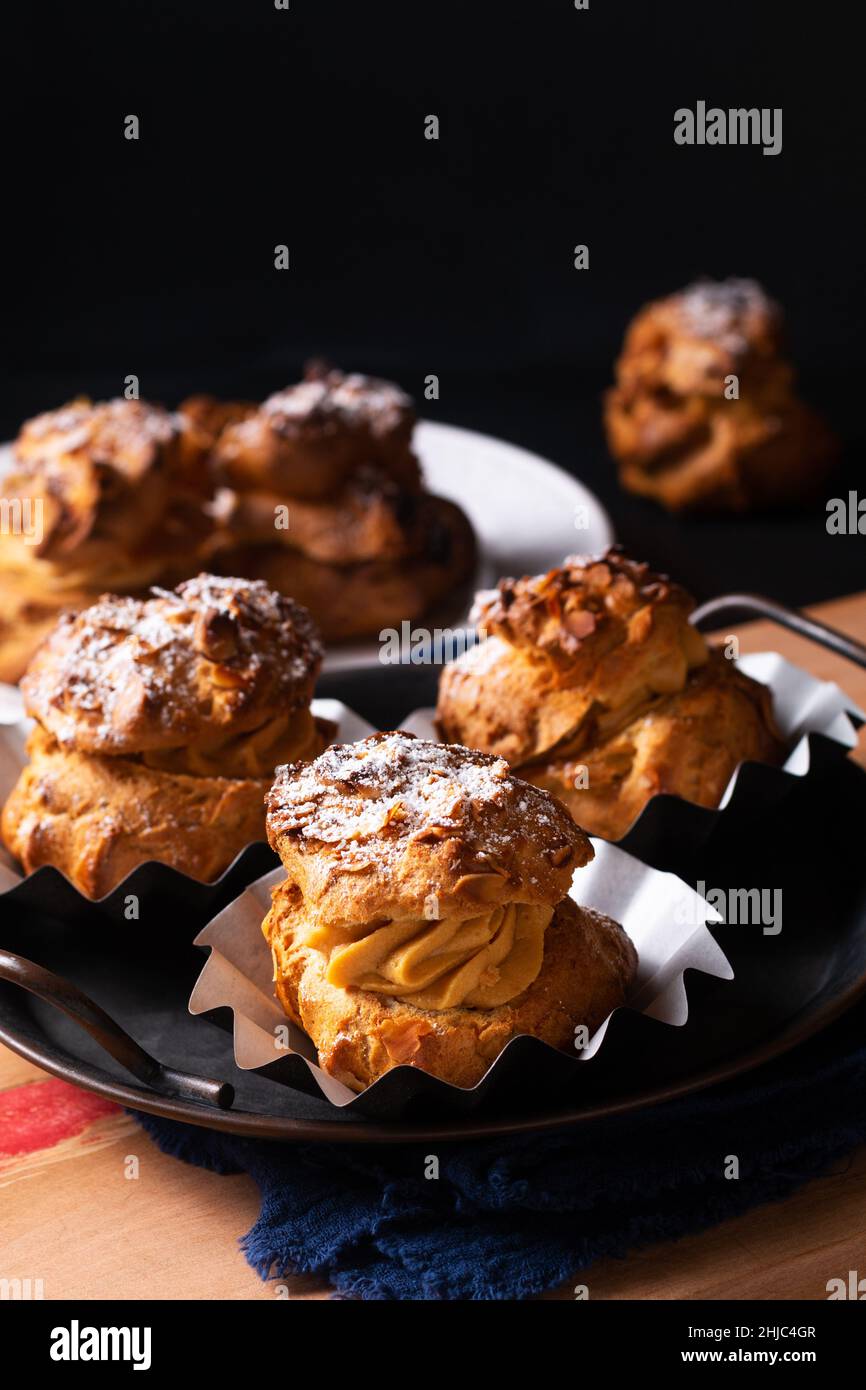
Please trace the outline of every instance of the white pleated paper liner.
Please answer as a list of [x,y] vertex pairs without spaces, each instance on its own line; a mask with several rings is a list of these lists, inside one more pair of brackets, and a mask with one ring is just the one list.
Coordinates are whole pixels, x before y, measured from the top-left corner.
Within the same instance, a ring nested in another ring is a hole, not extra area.
[[[25,745],[32,722],[25,718],[21,694],[16,686],[0,684],[0,808],[5,803],[27,761]],[[311,706],[314,715],[337,725],[335,742],[354,742],[374,732],[373,726],[340,701],[332,699],[314,699]],[[263,840],[256,844],[245,847],[220,877],[207,886],[218,889],[230,876],[236,892],[241,882],[239,875],[242,860],[253,865],[255,873],[261,873],[266,864],[275,862],[275,858]],[[0,894],[14,889],[26,879],[20,867],[0,841]],[[141,871],[137,868],[120,886],[107,895],[111,899]],[[44,866],[31,876],[54,874],[64,877],[56,870]],[[173,870],[180,878],[187,877]],[[249,881],[249,872],[243,881]],[[193,884],[201,881],[190,879]]]
[[[278,869],[253,883],[197,936],[194,943],[210,951],[188,1005],[192,1015],[218,1014],[227,1009],[233,1016],[234,1055],[239,1069],[261,1072],[273,1080],[324,1097],[340,1109],[354,1109],[393,1120],[420,1102],[467,1110],[481,1103],[495,1084],[497,1093],[527,1094],[526,1088],[550,1089],[563,1072],[574,1082],[577,1069],[597,1057],[614,1014],[604,1021],[585,1047],[566,1055],[532,1037],[513,1039],[474,1088],[459,1088],[407,1064],[392,1069],[359,1095],[321,1069],[312,1041],[286,1017],[274,994],[272,958],[260,926],[271,902],[271,888],[284,879],[284,869]],[[602,911],[622,924],[639,953],[638,975],[627,1007],[661,1023],[678,1026],[687,1021],[688,1005],[684,972],[693,969],[726,981],[734,977],[730,964],[706,925],[722,919],[696,892],[672,874],[652,870],[616,846],[595,839],[595,860],[577,872],[571,893],[580,904]]]
[[[722,815],[755,816],[779,804],[796,784],[792,779],[802,778],[857,746],[857,728],[866,721],[866,714],[834,683],[820,680],[774,652],[765,652],[745,655],[735,663],[742,672],[771,689],[776,722],[789,752],[782,766],[745,761],[735,769],[718,808],[709,809],[668,794],[654,795],[618,843],[620,847],[644,860],[671,866],[704,845]],[[432,708],[414,710],[400,726],[422,738],[437,738]]]

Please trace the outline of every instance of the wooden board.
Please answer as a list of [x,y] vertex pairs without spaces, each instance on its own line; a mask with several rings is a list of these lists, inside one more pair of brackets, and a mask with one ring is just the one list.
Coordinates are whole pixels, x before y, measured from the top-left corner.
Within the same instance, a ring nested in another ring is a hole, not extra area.
[[[222,1178],[163,1156],[129,1117],[115,1107],[50,1077],[0,1046],[0,1278],[40,1280],[44,1298],[268,1299],[279,1295],[274,1285],[261,1282],[244,1260],[237,1243],[256,1218],[258,1205],[256,1186],[245,1176]],[[825,1299],[827,1280],[862,1268],[866,1223],[866,1149],[783,1203],[766,1206],[699,1236],[659,1245],[621,1261],[603,1261],[574,1279],[595,1299]],[[837,681],[866,709],[866,672],[770,624],[761,623],[735,629],[743,652],[772,648],[824,678]],[[866,642],[866,593],[820,606],[812,611],[823,620]],[[294,1278],[284,1282],[292,1299],[327,1298],[324,1281]],[[854,755],[866,767],[866,737]],[[574,1298],[572,1285],[549,1297]]]

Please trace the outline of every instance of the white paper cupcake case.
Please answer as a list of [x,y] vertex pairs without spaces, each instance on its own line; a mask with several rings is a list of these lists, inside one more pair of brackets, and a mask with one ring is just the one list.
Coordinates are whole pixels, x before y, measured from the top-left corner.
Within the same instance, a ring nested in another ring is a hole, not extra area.
[[[514,1038],[474,1088],[459,1088],[407,1065],[394,1068],[359,1095],[321,1069],[311,1040],[286,1017],[274,994],[271,953],[260,928],[271,901],[270,890],[285,877],[280,868],[253,883],[199,934],[194,943],[211,951],[190,998],[189,1009],[196,1016],[229,1009],[233,1016],[234,1058],[239,1069],[261,1071],[278,1082],[319,1093],[336,1106],[394,1118],[421,1096],[466,1110],[482,1101],[494,1078],[521,1084],[527,1065],[536,1081],[543,1083],[545,1070],[567,1063],[575,1067],[591,1062],[602,1046],[612,1015],[598,1028],[585,1047],[568,1057],[534,1038]],[[605,913],[621,923],[636,946],[640,965],[628,1007],[658,1021],[677,1026],[686,1023],[689,1009],[683,972],[693,969],[724,980],[733,979],[732,967],[706,925],[721,920],[715,909],[676,876],[650,869],[618,847],[595,839],[595,859],[577,872],[571,894],[579,903]]]

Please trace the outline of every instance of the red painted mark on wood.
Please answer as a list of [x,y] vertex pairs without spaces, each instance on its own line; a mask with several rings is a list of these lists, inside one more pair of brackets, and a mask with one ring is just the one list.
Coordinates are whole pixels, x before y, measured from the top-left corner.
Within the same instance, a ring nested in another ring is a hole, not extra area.
[[98,1118],[119,1111],[120,1107],[97,1095],[79,1089],[58,1078],[19,1086],[0,1092],[0,1157],[8,1157],[50,1148],[63,1140],[79,1134]]

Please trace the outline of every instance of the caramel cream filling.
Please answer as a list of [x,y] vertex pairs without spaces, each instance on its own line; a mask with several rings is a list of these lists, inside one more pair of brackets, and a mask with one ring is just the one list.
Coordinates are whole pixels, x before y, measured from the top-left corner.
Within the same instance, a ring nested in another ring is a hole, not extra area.
[[550,906],[510,902],[469,918],[447,918],[435,921],[415,918],[395,921],[375,921],[352,928],[353,939],[346,942],[346,930],[311,927],[305,943],[329,956],[326,979],[336,987],[361,989],[398,998],[426,1010],[442,1010],[459,1007],[494,1008],[518,996],[533,982],[542,967],[544,935],[554,913]]
[[309,707],[276,716],[252,730],[230,735],[218,734],[192,742],[184,747],[143,752],[141,759],[146,766],[162,771],[198,776],[260,779],[272,777],[277,765],[317,754],[321,750],[322,740]]

